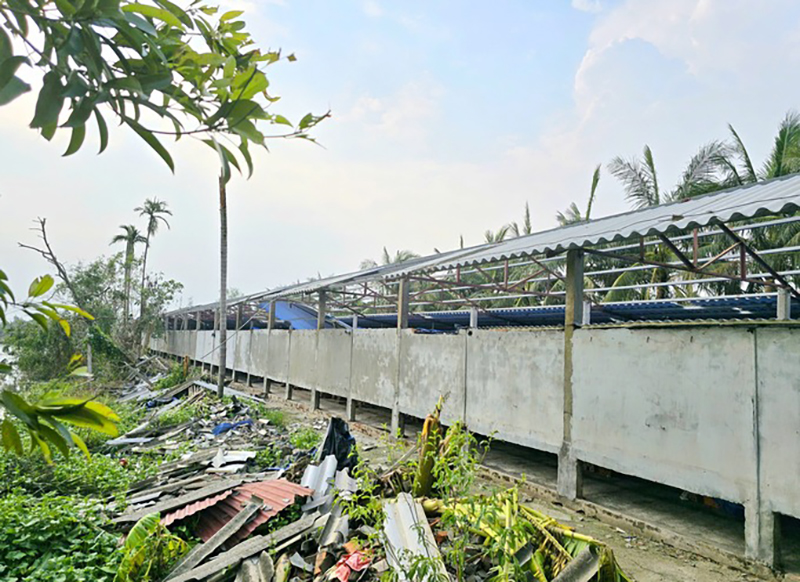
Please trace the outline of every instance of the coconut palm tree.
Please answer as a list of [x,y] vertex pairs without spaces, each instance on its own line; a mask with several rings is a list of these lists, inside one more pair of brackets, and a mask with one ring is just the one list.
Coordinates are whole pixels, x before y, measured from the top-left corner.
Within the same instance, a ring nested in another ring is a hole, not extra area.
[[125,243],[124,268],[124,288],[123,329],[126,328],[130,312],[131,281],[132,271],[135,255],[135,245],[147,241],[135,225],[120,225],[123,232],[113,237],[110,244]]
[[571,224],[590,220],[593,205],[597,189],[600,180],[601,166],[599,163],[593,173],[589,197],[585,214],[582,214],[576,203],[572,202],[565,212],[557,212],[556,219],[560,226],[565,226]]
[[522,227],[515,221],[510,224],[510,229],[515,238],[516,237],[532,234],[533,232],[529,206],[528,202],[526,201]]
[[360,269],[364,270],[365,269],[374,268],[380,265],[389,265],[403,263],[416,258],[419,258],[420,255],[409,250],[397,250],[393,256],[386,247],[383,247],[382,255],[380,263],[372,259],[365,259],[360,264]]
[[151,199],[146,199],[143,205],[134,209],[135,212],[138,212],[140,217],[147,217],[147,223],[142,262],[142,273],[140,289],[140,320],[144,315],[146,299],[145,294],[146,269],[151,237],[156,236],[161,222],[169,229],[170,225],[164,215],[172,216],[172,212],[167,208],[167,203],[156,198]]

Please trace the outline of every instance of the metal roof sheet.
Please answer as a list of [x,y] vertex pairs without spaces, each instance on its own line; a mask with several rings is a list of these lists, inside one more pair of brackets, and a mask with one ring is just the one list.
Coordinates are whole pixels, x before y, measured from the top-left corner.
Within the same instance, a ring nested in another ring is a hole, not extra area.
[[450,269],[455,267],[509,259],[525,255],[564,251],[569,249],[627,240],[633,237],[669,234],[712,224],[800,210],[800,175],[793,175],[661,205],[565,226],[484,246],[462,256],[433,261],[423,266],[409,265],[392,273],[389,278],[395,279],[415,272]]
[[233,494],[233,490],[227,490],[218,495],[213,496],[194,502],[166,515],[161,521],[164,526],[168,526],[174,522],[183,519],[203,510],[213,506]]
[[198,534],[205,542],[209,539],[231,519],[243,509],[254,495],[264,500],[264,506],[241,529],[231,536],[226,544],[235,544],[247,537],[258,527],[294,503],[296,496],[311,496],[312,490],[283,479],[242,484],[236,488],[232,495],[218,503],[207,508],[201,515],[201,519],[198,525]]
[[385,518],[383,528],[385,539],[386,557],[401,582],[406,582],[410,579],[406,575],[413,557],[418,556],[430,559],[437,572],[432,572],[421,579],[425,582],[441,579],[449,579],[437,545],[421,505],[408,493],[400,493],[395,500],[385,501],[384,506]]

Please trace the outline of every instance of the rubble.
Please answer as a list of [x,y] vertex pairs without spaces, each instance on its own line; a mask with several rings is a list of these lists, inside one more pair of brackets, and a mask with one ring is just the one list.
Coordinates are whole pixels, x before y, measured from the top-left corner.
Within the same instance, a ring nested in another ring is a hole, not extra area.
[[[455,580],[453,554],[461,552],[460,580],[510,580],[508,563],[527,572],[526,579],[542,582],[578,580],[608,582],[626,581],[607,548],[518,503],[513,493],[499,493],[490,498],[454,498],[436,484],[437,475],[459,465],[466,441],[458,441],[458,435],[468,434],[463,427],[444,429],[438,420],[441,401],[429,418],[419,444],[411,447],[385,469],[371,468],[357,456],[356,442],[346,422],[338,418],[313,422],[313,428],[326,431],[320,445],[309,450],[295,450],[290,435],[301,426],[271,422],[264,400],[226,387],[226,400],[217,399],[213,385],[195,379],[158,392],[154,379],[132,385],[122,398],[148,409],[143,423],[107,445],[125,454],[156,452],[170,455],[174,459],[161,464],[156,475],[130,486],[126,506],[119,505],[113,521],[124,528],[157,512],[162,526],[190,531],[201,540],[176,562],[166,579],[170,582],[209,581],[220,582],[378,581],[389,569],[398,581]],[[524,538],[503,539],[502,519],[507,529],[525,531]]]

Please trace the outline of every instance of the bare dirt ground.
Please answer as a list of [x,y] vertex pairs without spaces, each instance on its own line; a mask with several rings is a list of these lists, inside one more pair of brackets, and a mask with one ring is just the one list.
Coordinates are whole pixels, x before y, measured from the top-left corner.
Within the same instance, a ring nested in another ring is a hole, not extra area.
[[[788,582],[798,578],[769,575],[762,571],[748,571],[731,567],[646,537],[638,537],[620,528],[559,504],[536,498],[528,493],[522,501],[583,533],[602,541],[612,548],[620,564],[628,576],[639,582],[754,582],[784,580]],[[364,422],[351,422],[350,427],[367,461],[387,466],[389,456],[398,457],[398,448],[412,445],[413,436],[406,437],[405,443],[399,444],[388,437],[388,433],[380,419],[366,417]],[[323,410],[311,411],[304,391],[288,402],[281,394],[275,394],[269,398],[269,406],[278,408],[286,412],[288,422],[308,423],[334,415],[343,416],[344,406],[327,402],[323,404]],[[489,492],[509,485],[484,476],[478,486]],[[237,384],[235,388],[243,391],[260,394],[260,389]]]

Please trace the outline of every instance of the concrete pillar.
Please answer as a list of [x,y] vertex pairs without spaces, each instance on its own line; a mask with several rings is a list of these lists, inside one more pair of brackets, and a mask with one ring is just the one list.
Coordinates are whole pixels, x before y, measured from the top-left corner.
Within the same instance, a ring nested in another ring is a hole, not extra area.
[[352,329],[357,331],[359,323],[358,322],[358,315],[354,315],[353,317],[352,324]]
[[478,311],[477,307],[472,306],[470,310],[470,322],[469,327],[472,329],[478,329]]
[[791,296],[787,288],[779,288],[777,298],[777,314],[776,316],[778,320],[787,320],[791,319]]
[[243,307],[241,303],[237,305],[235,319],[235,328],[237,332],[241,329],[242,319],[242,309]]
[[270,301],[269,305],[268,318],[268,322],[267,327],[270,331],[275,328],[276,316],[276,301]]
[[202,331],[202,314],[199,310],[196,314],[196,330],[200,331],[201,329]]
[[317,326],[317,330],[325,328],[326,315],[327,309],[327,293],[324,291],[319,291],[318,296],[318,309]]
[[348,396],[346,403],[346,412],[345,410],[346,421],[351,422],[356,420],[357,401],[352,398]]
[[293,394],[293,389],[290,383],[287,381],[285,384],[285,399],[288,400],[292,400]]
[[584,300],[582,306],[583,306],[582,321],[582,325],[589,325],[591,322],[591,305],[592,307],[591,301]]
[[567,268],[565,280],[565,288],[566,292],[564,338],[565,343],[564,356],[563,424],[563,437],[561,450],[559,451],[557,489],[559,494],[569,499],[575,499],[582,496],[582,467],[572,451],[572,437],[573,387],[572,381],[573,369],[573,336],[575,329],[583,325],[583,251],[575,249],[567,251]]
[[269,398],[270,390],[268,377],[265,376],[263,379],[263,393],[265,398]]
[[398,287],[397,310],[397,329],[408,329],[409,304],[409,299],[410,295],[409,290],[409,283],[408,279],[404,278],[400,280]]
[[745,504],[745,552],[746,558],[763,563],[771,567],[777,566],[780,562],[780,538],[781,532],[779,516],[770,510],[760,507],[760,500]]

